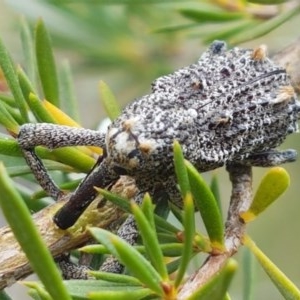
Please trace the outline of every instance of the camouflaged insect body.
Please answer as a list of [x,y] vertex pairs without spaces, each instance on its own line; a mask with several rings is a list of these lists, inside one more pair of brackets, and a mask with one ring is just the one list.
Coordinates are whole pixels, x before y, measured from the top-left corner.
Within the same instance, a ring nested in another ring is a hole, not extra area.
[[231,162],[245,161],[248,157],[273,149],[282,143],[288,134],[297,131],[297,119],[299,119],[300,104],[297,100],[286,71],[267,58],[263,48],[252,50],[236,48],[226,51],[226,43],[217,41],[212,44],[196,63],[181,69],[169,75],[158,78],[152,85],[152,93],[141,98],[126,107],[120,117],[109,127],[106,139],[108,159],[118,172],[122,172],[138,177],[147,177],[166,178],[173,172],[172,151],[172,145],[175,138],[182,145],[185,157],[193,163],[201,171],[207,171]]
[[[300,117],[300,106],[285,70],[277,65],[267,57],[263,46],[254,50],[235,48],[227,51],[225,42],[215,41],[196,63],[165,76],[159,78],[152,84],[152,92],[128,105],[119,117],[109,127],[106,135],[98,131],[46,123],[22,124],[17,139],[26,160],[36,178],[47,194],[57,200],[65,197],[65,193],[55,184],[41,160],[35,152],[35,147],[41,145],[51,149],[68,146],[86,145],[103,147],[104,153],[73,193],[67,195],[68,201],[53,215],[53,220],[60,229],[67,229],[73,225],[98,194],[94,187],[111,188],[123,174],[131,176],[137,187],[134,202],[141,204],[145,192],[149,192],[155,202],[171,200],[177,206],[182,207],[182,199],[177,187],[173,163],[173,143],[175,139],[181,144],[185,157],[201,172],[208,171],[223,165],[230,167],[240,165],[265,167],[295,161],[297,154],[295,150],[279,151],[275,148],[282,143],[287,135],[297,131],[297,121]],[[117,235],[131,244],[135,243],[138,237],[138,231],[133,216],[129,216],[117,231]],[[66,277],[87,277],[85,269],[79,272],[67,262],[61,261],[61,265]],[[116,272],[120,273],[124,268],[114,259],[108,259],[102,266],[102,271]]]
[[185,158],[191,162],[201,173],[224,165],[237,164],[252,166],[271,166],[294,161],[297,154],[295,150],[278,151],[274,149],[283,142],[287,135],[297,131],[297,121],[300,117],[300,106],[285,70],[277,65],[267,57],[263,46],[254,50],[235,48],[227,51],[225,42],[215,41],[196,63],[165,76],[159,78],[152,84],[152,92],[128,105],[119,117],[109,126],[106,136],[98,131],[44,123],[22,125],[18,137],[18,141],[27,162],[38,181],[48,194],[57,200],[64,194],[51,179],[44,165],[34,151],[36,146],[43,145],[49,148],[56,148],[66,146],[85,145],[98,146],[105,149],[104,154],[70,197],[69,201],[55,214],[54,221],[60,228],[65,229],[73,225],[82,213],[98,194],[93,187],[107,188],[117,181],[120,175],[130,175],[135,181],[139,192],[135,200],[139,204],[145,192],[149,192],[154,201],[169,200],[181,207],[182,200],[176,185],[173,163],[173,143],[176,139],[182,146]]

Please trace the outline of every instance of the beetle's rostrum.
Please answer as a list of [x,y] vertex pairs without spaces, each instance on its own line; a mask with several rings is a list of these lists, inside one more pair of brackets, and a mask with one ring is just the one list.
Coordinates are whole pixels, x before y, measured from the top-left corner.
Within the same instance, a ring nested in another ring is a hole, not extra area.
[[[237,48],[226,50],[226,44],[221,41],[215,41],[196,63],[165,76],[159,78],[153,82],[151,93],[138,99],[124,108],[121,115],[109,126],[105,136],[95,131],[82,129],[82,133],[75,133],[70,127],[46,124],[22,125],[18,139],[28,162],[36,175],[38,169],[33,166],[32,159],[34,146],[42,145],[55,147],[81,144],[102,146],[105,150],[105,155],[83,181],[71,197],[69,202],[56,215],[54,219],[59,227],[66,228],[73,225],[82,212],[96,196],[93,186],[104,187],[113,182],[121,175],[125,174],[134,177],[141,194],[147,191],[155,198],[163,190],[170,200],[180,207],[182,203],[177,187],[174,173],[172,148],[174,139],[181,144],[185,158],[195,165],[200,172],[208,171],[227,164],[237,164],[266,167],[296,160],[296,150],[277,151],[276,148],[285,140],[286,136],[298,130],[297,121],[300,117],[300,105],[286,71],[267,57],[265,47],[260,47],[254,50]],[[48,180],[40,185],[51,191]],[[43,136],[52,139],[53,144],[44,140]],[[66,142],[59,142],[60,135]]]

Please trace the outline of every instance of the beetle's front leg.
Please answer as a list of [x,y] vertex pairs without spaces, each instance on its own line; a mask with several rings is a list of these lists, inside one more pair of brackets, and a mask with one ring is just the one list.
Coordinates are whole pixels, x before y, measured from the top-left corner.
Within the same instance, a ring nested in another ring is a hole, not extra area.
[[[42,162],[35,153],[35,146],[44,146],[51,149],[68,146],[78,146],[80,145],[105,147],[105,135],[97,131],[87,129],[44,123],[38,123],[36,124],[26,124],[21,126],[17,139],[26,160],[36,178],[44,190],[56,200],[62,195],[62,191],[56,185],[51,178]],[[102,156],[88,175],[81,183],[65,205],[58,211],[54,217],[54,222],[62,229],[66,229],[74,224],[85,209],[95,198],[97,194],[94,188],[96,185],[103,188],[119,178],[114,172],[102,162]]]
[[69,201],[55,214],[53,219],[57,226],[62,229],[66,229],[74,225],[77,220],[87,207],[96,197],[98,193],[95,189],[95,187],[104,188],[114,183],[119,179],[119,175],[114,172],[107,164],[105,157],[100,157],[95,165],[88,175],[82,181],[74,192],[70,197]]
[[105,139],[104,134],[100,133],[101,132],[86,129],[52,124],[44,123],[39,123],[35,124],[25,124],[21,126],[17,139],[18,142],[23,152],[26,161],[38,182],[47,193],[47,194],[57,200],[62,193],[60,190],[51,178],[42,162],[35,153],[35,146],[44,146],[51,149],[68,146],[87,145],[103,147],[105,144]]

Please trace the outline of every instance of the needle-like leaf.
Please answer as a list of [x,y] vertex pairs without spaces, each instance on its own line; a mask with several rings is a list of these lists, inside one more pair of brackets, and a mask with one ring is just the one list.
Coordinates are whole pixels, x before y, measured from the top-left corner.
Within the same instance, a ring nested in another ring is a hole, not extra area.
[[[143,244],[145,247],[148,256],[152,264],[160,275],[164,281],[168,280],[168,275],[166,267],[165,267],[163,255],[160,247],[159,246],[159,242],[156,234],[154,222],[153,209],[152,212],[152,216],[148,212],[148,217],[153,220],[149,221],[139,206],[135,203],[131,203],[131,207],[141,236],[143,240]],[[145,197],[144,202],[148,203],[143,205],[143,207],[152,205],[151,199],[149,197]]]
[[192,295],[185,300],[188,300],[224,300],[225,296],[234,274],[237,269],[237,263],[232,259],[230,259],[220,272],[213,277],[208,282]]
[[173,145],[174,161],[175,170],[177,178],[178,183],[180,187],[181,194],[183,198],[190,192],[190,186],[189,179],[187,171],[185,164],[184,157],[181,146],[180,145],[177,141],[174,141]]
[[193,165],[189,162],[185,160],[185,164],[188,172],[190,185],[193,196],[195,203],[199,210],[204,223],[208,234],[212,244],[212,248],[213,248],[217,251],[224,251],[224,226],[222,222],[222,217],[217,203],[212,192],[205,182],[202,177]]
[[60,274],[48,249],[43,242],[41,237],[37,229],[34,224],[29,211],[21,197],[16,191],[14,187],[14,184],[8,176],[4,167],[1,163],[0,168],[0,204],[3,212],[16,238],[29,260],[32,267],[43,283],[50,295],[55,299],[71,299],[64,285]]
[[6,80],[13,95],[16,103],[21,114],[24,120],[24,122],[28,122],[29,119],[28,116],[25,99],[24,99],[18,80],[15,70],[15,68],[13,64],[10,56],[2,42],[1,38],[0,41],[0,66],[5,76]]
[[43,89],[44,95],[46,99],[55,105],[59,107],[59,95],[58,80],[56,68],[51,44],[50,37],[44,24],[41,18],[37,23],[36,27],[35,36],[35,43],[36,57],[39,75]]
[[193,240],[195,233],[195,220],[193,200],[192,195],[188,192],[184,198],[183,227],[184,225],[184,238],[183,249],[180,263],[178,271],[176,276],[175,283],[176,288],[180,285],[183,278],[187,271],[187,268],[192,255],[193,249]]
[[115,256],[127,267],[129,271],[145,285],[159,295],[163,296],[163,291],[161,285],[163,281],[161,277],[158,273],[148,261],[136,250],[130,245],[126,242],[117,236],[109,232],[99,228],[91,228],[90,230],[95,238],[109,249],[111,253]]
[[117,118],[120,115],[121,111],[118,103],[117,102],[115,97],[110,89],[106,83],[102,81],[100,81],[99,84],[99,91],[101,99],[102,104],[103,104],[107,114],[110,119],[113,120]]
[[244,243],[251,251],[255,256],[260,264],[273,282],[279,291],[286,300],[291,300],[300,299],[300,291],[292,281],[273,263],[256,245],[248,235],[244,239]]

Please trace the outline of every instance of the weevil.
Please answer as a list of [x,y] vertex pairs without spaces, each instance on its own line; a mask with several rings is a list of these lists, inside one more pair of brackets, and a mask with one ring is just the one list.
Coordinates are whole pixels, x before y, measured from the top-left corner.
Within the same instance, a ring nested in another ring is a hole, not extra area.
[[21,126],[17,139],[27,161],[37,179],[49,195],[57,199],[62,193],[49,176],[43,164],[34,151],[36,146],[41,145],[51,148],[79,145],[89,145],[102,147],[104,152],[88,175],[84,178],[69,200],[55,215],[53,219],[59,228],[66,229],[73,225],[96,196],[95,186],[104,188],[116,182],[121,175],[127,175],[133,177],[139,190],[136,201],[140,201],[143,194],[148,191],[155,201],[161,198],[169,200],[181,208],[182,202],[176,183],[174,172],[172,146],[175,139],[181,144],[185,158],[195,165],[199,172],[205,172],[229,164],[236,164],[266,167],[294,161],[297,155],[295,150],[279,151],[275,149],[285,140],[286,136],[298,130],[297,121],[300,117],[300,104],[291,85],[289,77],[284,69],[276,65],[267,55],[264,46],[253,50],[237,48],[227,50],[225,42],[215,40],[202,55],[198,61],[173,73],[156,79],[152,84],[152,92],[136,100],[124,108],[121,115],[108,127],[106,135],[93,130],[42,123],[38,124],[25,124]]

